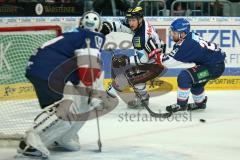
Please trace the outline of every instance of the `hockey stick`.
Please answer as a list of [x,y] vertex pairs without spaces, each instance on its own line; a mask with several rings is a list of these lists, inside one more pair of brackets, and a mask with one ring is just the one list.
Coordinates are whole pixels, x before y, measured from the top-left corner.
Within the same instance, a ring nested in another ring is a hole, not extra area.
[[152,117],[165,118],[167,118],[171,116],[173,114],[168,112],[164,113],[158,113],[154,112],[150,109],[148,104],[144,101],[141,95],[137,90],[135,86],[132,84],[124,72],[124,75],[126,78],[128,82],[133,89],[135,94],[140,100],[142,104],[146,109]]
[[[101,152],[102,150],[102,144],[100,134],[99,120],[97,108],[95,108],[96,114],[97,125],[98,137],[98,143],[97,141],[98,147],[98,151]],[[90,40],[91,39],[87,38],[85,39],[88,50],[89,65],[91,74],[91,79],[93,80],[94,75],[93,74],[92,67],[91,69],[92,65],[90,51]],[[92,90],[91,90],[89,94],[88,100],[88,104],[92,103],[91,102]],[[90,88],[92,89],[92,87]]]
[[99,152],[102,152],[102,145],[100,137],[101,137],[100,132],[100,127],[99,123],[98,112],[96,108],[95,107],[96,115],[97,122],[98,134],[98,142]]
[[[123,74],[131,87],[133,88],[135,94],[140,100],[142,104],[146,109],[152,117],[165,118],[167,118],[171,116],[173,114],[168,112],[164,113],[158,113],[154,112],[150,109],[148,104],[144,101],[142,96],[141,95],[137,90],[136,88],[132,83],[124,72],[125,72],[124,70]],[[114,55],[115,57],[114,51],[111,52],[113,57]]]

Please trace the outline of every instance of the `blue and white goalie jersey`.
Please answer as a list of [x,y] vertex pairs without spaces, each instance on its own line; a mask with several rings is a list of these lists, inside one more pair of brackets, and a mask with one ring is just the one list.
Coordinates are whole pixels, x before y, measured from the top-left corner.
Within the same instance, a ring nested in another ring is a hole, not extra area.
[[[40,78],[44,80],[48,80],[50,74],[57,69],[58,66],[62,64],[66,61],[75,56],[75,50],[81,49],[83,48],[87,48],[85,40],[87,38],[91,39],[90,40],[90,48],[94,48],[99,50],[100,52],[102,48],[105,41],[105,37],[103,34],[89,31],[84,29],[79,28],[74,32],[69,32],[65,33],[60,36],[53,39],[47,42],[40,47],[35,55],[33,55],[30,57],[26,71],[26,76],[34,76]],[[78,78],[74,71],[68,78],[67,80],[71,80],[74,83],[78,83]]]

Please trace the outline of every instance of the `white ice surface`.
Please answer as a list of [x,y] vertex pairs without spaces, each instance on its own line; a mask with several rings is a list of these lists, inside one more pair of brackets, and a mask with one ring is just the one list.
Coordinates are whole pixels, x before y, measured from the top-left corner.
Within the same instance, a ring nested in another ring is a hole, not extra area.
[[[126,108],[125,104],[121,101],[118,107],[110,113],[100,118],[101,138],[103,146],[102,154],[94,151],[97,150],[97,135],[96,120],[88,121],[79,132],[82,149],[78,152],[51,152],[50,160],[138,160],[142,159],[147,160],[236,160],[240,159],[240,91],[207,91],[208,101],[206,111],[196,111],[184,116],[180,117],[175,115],[167,120],[153,120],[151,121],[146,111],[140,111],[138,116],[138,110],[130,110]],[[150,105],[157,109],[176,102],[176,92],[171,92],[165,95],[150,99]],[[16,148],[0,148],[0,160],[13,160],[16,153]],[[205,119],[207,123],[201,123],[198,119]],[[127,112],[127,120],[125,116]]]

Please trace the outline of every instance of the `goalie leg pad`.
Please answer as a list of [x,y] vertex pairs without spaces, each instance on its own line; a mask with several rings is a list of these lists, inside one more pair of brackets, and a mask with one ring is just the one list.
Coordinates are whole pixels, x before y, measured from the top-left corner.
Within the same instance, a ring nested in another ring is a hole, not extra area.
[[[65,105],[73,105],[72,101],[67,100],[63,100],[58,103],[48,107],[47,109],[40,114],[35,118],[34,123],[33,129],[40,137],[42,141],[45,146],[48,146],[58,139],[58,138],[62,136],[68,131],[69,131],[74,123],[75,122],[67,121],[66,121],[67,114],[67,113],[64,115],[64,113],[63,112],[57,113],[57,108],[59,111],[59,108],[64,106]],[[64,116],[66,116],[64,119],[66,120],[63,120],[62,119],[63,115]]]
[[[81,128],[84,125],[85,121],[75,121],[72,125],[69,131],[64,134],[63,136],[59,137],[55,144],[54,148],[60,148],[69,151],[76,151],[80,150],[80,145],[79,138],[77,134],[78,132]],[[65,95],[65,98],[69,99],[71,98],[74,104],[69,108],[71,113],[76,113],[76,114],[80,113],[84,113],[88,111],[89,109],[87,102],[88,97],[84,96],[77,95],[71,96]]]
[[25,140],[20,142],[18,150],[18,153],[20,153],[27,156],[32,156],[46,158],[50,155],[50,153],[42,141],[40,137],[34,130],[30,129],[30,130],[26,132],[26,138]]
[[80,150],[80,145],[79,138],[77,134],[78,132],[84,124],[85,122],[86,121],[83,121],[79,122],[75,122],[75,123],[68,132],[61,137],[56,142],[57,146],[62,148],[68,151],[76,151]]

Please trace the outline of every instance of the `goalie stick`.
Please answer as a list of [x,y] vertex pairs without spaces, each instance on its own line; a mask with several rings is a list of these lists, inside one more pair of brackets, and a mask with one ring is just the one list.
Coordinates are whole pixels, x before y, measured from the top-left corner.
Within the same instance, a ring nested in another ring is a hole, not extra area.
[[[169,112],[163,113],[157,113],[153,111],[150,109],[148,104],[146,103],[145,102],[142,97],[140,93],[138,92],[136,88],[129,79],[124,72],[123,74],[127,80],[129,84],[133,89],[135,94],[140,100],[142,104],[152,117],[163,118],[167,118],[171,116],[173,114]],[[115,56],[113,49],[112,51],[112,56]]]
[[[100,134],[100,130],[99,121],[98,112],[97,108],[95,108],[96,114],[97,125],[98,137],[98,143],[97,141],[98,147],[98,151],[101,152],[102,150],[102,144]],[[85,39],[88,51],[89,65],[90,70],[91,74],[91,78],[93,79],[94,75],[93,76],[92,65],[91,61],[90,46],[90,40],[91,39],[87,38]],[[89,104],[91,103],[92,89],[89,94],[88,100],[88,104]]]

